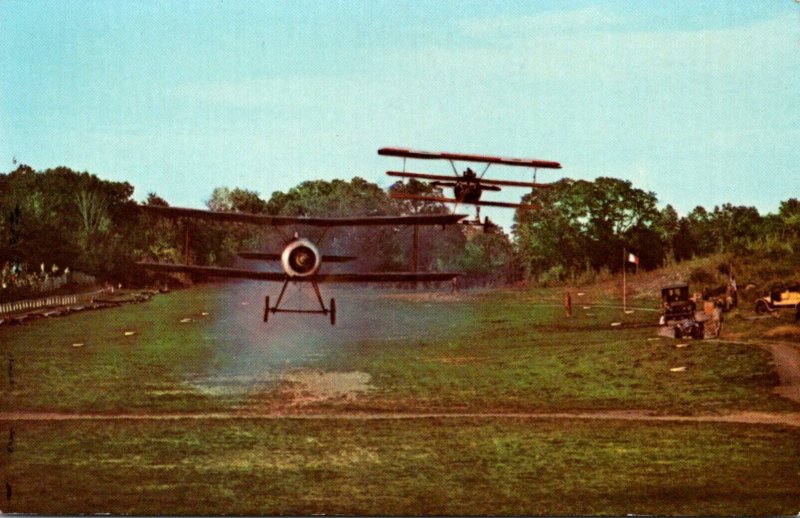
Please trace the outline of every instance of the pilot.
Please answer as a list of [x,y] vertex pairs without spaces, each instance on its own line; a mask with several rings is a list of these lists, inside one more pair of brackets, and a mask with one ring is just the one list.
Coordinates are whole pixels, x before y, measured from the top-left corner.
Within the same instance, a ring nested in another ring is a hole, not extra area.
[[468,169],[463,173],[463,178],[467,180],[475,180],[477,177],[476,173],[470,168],[466,168]]

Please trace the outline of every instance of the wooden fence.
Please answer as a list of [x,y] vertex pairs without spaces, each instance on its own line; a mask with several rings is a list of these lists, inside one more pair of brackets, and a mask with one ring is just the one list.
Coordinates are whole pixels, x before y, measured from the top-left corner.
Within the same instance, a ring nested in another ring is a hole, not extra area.
[[106,288],[95,292],[65,295],[58,295],[34,299],[30,299],[0,304],[0,314],[8,314],[33,310],[42,308],[91,303],[98,297],[105,294],[113,292],[113,288]]

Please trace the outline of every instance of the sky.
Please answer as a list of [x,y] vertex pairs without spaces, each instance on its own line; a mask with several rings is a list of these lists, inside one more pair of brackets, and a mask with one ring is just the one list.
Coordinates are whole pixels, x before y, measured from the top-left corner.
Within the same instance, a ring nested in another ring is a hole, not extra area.
[[[384,172],[403,167],[400,159],[376,155],[381,146],[545,159],[562,162],[563,170],[538,170],[538,181],[618,177],[657,195],[661,207],[671,203],[683,216],[698,204],[710,209],[722,203],[755,206],[763,213],[776,212],[780,201],[800,195],[800,2],[793,0],[753,1],[520,1],[436,2],[420,1],[201,1],[42,1],[0,0],[0,172],[15,170],[14,160],[40,170],[62,165],[133,185],[137,201],[154,191],[175,206],[202,207],[216,186],[240,187],[258,191],[264,198],[308,180],[361,177],[387,188],[393,182]],[[486,178],[528,180],[531,170],[493,165]],[[408,170],[452,174],[447,162],[409,161]],[[482,212],[510,229],[514,211],[484,208]],[[484,199],[515,202],[526,190],[509,187]]]

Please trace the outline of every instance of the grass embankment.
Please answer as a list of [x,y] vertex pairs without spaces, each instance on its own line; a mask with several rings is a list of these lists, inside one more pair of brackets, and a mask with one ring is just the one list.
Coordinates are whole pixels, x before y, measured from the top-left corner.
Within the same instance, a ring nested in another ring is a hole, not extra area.
[[15,423],[15,452],[4,456],[6,476],[14,494],[2,510],[50,514],[96,512],[135,514],[363,514],[380,515],[453,514],[457,515],[612,514],[794,515],[800,490],[800,431],[793,429],[744,425],[612,423],[608,422],[449,419],[352,421],[287,420],[181,421]]
[[[557,290],[511,291],[431,297],[384,297],[378,292],[346,291],[340,297],[340,322],[334,329],[317,317],[291,319],[280,314],[267,325],[260,322],[259,298],[264,292],[232,292],[210,286],[160,296],[148,303],[36,322],[24,327],[0,329],[3,356],[13,369],[2,369],[4,391],[1,409],[85,412],[163,412],[231,410],[231,406],[275,410],[293,402],[282,373],[300,370],[368,373],[370,389],[359,397],[313,401],[305,409],[383,410],[396,412],[435,411],[560,411],[595,409],[641,409],[674,413],[703,413],[737,409],[786,410],[797,408],[771,393],[778,382],[767,353],[753,346],[709,341],[690,341],[681,349],[673,339],[657,337],[655,327],[628,328],[624,325],[654,324],[656,313],[639,311],[626,316],[617,308],[600,307],[602,300],[586,301],[576,297],[573,319],[564,318]],[[625,322],[619,329],[609,326],[614,321]]]

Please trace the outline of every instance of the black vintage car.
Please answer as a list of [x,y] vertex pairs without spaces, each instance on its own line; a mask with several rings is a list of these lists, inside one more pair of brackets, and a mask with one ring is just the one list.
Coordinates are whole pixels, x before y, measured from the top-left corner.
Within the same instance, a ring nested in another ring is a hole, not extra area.
[[687,283],[677,283],[663,286],[661,291],[662,299],[662,315],[660,321],[661,325],[673,325],[674,333],[675,338],[681,338],[690,336],[701,340],[704,336],[704,323],[697,321],[695,316],[696,310],[696,304],[689,296],[689,288]]
[[661,290],[662,300],[662,313],[664,320],[664,324],[694,316],[696,309],[695,302],[690,299],[689,294],[689,288],[687,283],[677,283],[663,286]]

